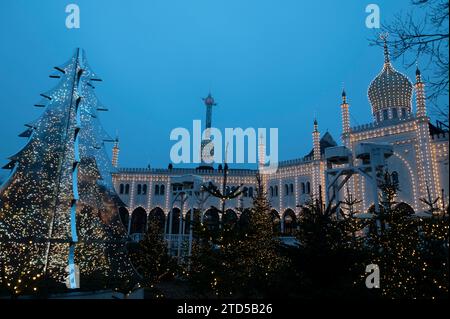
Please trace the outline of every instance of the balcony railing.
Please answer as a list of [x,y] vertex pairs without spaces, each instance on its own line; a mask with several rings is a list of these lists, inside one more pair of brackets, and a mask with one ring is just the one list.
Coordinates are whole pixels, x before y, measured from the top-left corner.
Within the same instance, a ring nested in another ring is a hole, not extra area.
[[[207,169],[205,170],[193,168],[174,168],[170,169],[156,168],[118,168],[114,175],[132,174],[155,175],[185,175],[189,174],[200,175],[223,175],[223,171],[216,169],[211,170]],[[230,168],[229,173],[234,176],[234,175],[245,176],[254,176],[256,170],[252,169],[248,169]]]
[[404,118],[402,118],[390,119],[377,122],[373,122],[352,127],[351,128],[351,133],[355,133],[367,130],[375,129],[377,128],[400,124],[415,120],[415,115],[411,114]]
[[173,242],[178,243],[178,241],[180,240],[180,236],[181,238],[182,243],[184,241],[188,241],[189,239],[189,235],[170,234],[169,234],[166,234],[165,236],[165,240],[168,242]]

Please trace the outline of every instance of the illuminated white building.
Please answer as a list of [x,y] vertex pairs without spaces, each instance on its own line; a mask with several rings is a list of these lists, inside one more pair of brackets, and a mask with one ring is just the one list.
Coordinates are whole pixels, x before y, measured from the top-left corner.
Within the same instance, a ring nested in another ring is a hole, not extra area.
[[[350,109],[345,91],[342,94],[341,114],[342,118],[342,144],[354,152],[357,145],[362,142],[381,143],[389,143],[393,148],[393,155],[387,159],[387,169],[399,183],[398,202],[406,203],[416,212],[426,208],[420,199],[430,196],[434,199],[443,195],[448,204],[449,185],[448,154],[448,132],[431,124],[427,114],[425,99],[425,87],[418,68],[414,86],[406,76],[395,70],[390,61],[387,45],[385,45],[383,68],[369,86],[368,94],[373,116],[373,122],[352,128],[350,121]],[[230,189],[242,185],[246,191],[237,198],[226,202],[225,214],[220,214],[221,204],[219,199],[211,197],[200,205],[198,201],[187,201],[182,205],[173,198],[173,180],[180,176],[191,175],[199,176],[204,182],[212,181],[217,185],[222,185],[223,173],[222,168],[210,169],[202,165],[199,169],[179,168],[158,169],[148,168],[120,168],[113,178],[116,189],[126,206],[121,209],[121,218],[128,227],[130,234],[144,233],[148,218],[155,218],[167,226],[169,213],[174,206],[174,221],[172,233],[189,233],[186,227],[178,228],[179,222],[177,218],[181,212],[184,220],[188,220],[191,209],[199,209],[204,212],[205,220],[214,227],[219,227],[219,221],[227,222],[238,221],[245,210],[251,207],[256,185],[255,175],[258,170],[229,168],[227,178]],[[295,227],[303,206],[321,193],[324,201],[326,188],[325,173],[327,166],[324,156],[324,150],[337,144],[328,132],[320,138],[319,125],[315,119],[312,136],[312,151],[306,156],[292,160],[280,162],[276,173],[264,176],[264,182],[273,209],[272,213],[275,227],[285,234],[289,234]],[[364,213],[373,205],[374,199],[370,184],[360,175],[353,175],[347,183],[348,189],[354,197],[361,200],[356,210]],[[260,165],[265,153],[264,146],[260,144]],[[412,105],[414,90],[416,108],[414,113]],[[118,147],[116,143],[115,156],[115,163],[117,163]],[[344,195],[338,194],[341,200]]]

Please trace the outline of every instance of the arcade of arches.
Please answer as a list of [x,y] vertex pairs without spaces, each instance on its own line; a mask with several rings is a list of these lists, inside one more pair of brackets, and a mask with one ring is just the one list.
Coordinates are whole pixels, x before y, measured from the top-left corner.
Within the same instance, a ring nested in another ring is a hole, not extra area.
[[[190,226],[201,221],[202,219],[198,210],[194,209],[193,217],[191,217],[192,209],[184,214],[183,218],[180,219],[181,213],[180,209],[175,207],[169,214],[165,214],[162,208],[157,207],[148,212],[142,207],[138,207],[130,214],[127,208],[120,206],[119,211],[120,219],[130,235],[138,233],[146,233],[149,223],[155,222],[164,230],[166,234],[188,234],[190,230]],[[215,231],[219,229],[221,225],[233,228],[237,226],[244,227],[248,224],[248,215],[251,213],[250,209],[245,209],[242,214],[232,209],[227,209],[222,217],[219,209],[212,207],[205,211],[203,218],[203,222],[210,231]],[[271,214],[274,234],[285,236],[293,236],[296,230],[300,225],[299,221],[303,211],[295,213],[293,209],[288,208],[281,214],[275,209],[271,209]],[[396,209],[404,214],[414,214],[413,208],[407,204],[402,202],[396,205]],[[369,211],[373,210],[373,206]],[[182,227],[180,230],[180,223]]]

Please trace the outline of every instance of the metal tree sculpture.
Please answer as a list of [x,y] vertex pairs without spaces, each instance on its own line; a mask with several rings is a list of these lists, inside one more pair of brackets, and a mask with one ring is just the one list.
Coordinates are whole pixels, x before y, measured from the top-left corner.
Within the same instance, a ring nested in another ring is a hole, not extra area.
[[65,283],[69,271],[68,288],[79,288],[74,275],[79,268],[81,278],[102,278],[115,288],[121,283],[126,285],[134,280],[134,274],[125,249],[127,235],[118,215],[118,206],[121,202],[112,185],[111,173],[112,168],[104,147],[104,143],[113,141],[101,126],[98,113],[105,110],[94,93],[94,83],[101,81],[89,67],[83,50],[77,49],[71,60],[61,67],[55,67],[57,72],[49,77],[59,79],[58,87],[41,95],[43,100],[35,106],[45,109],[40,118],[26,125],[28,129],[19,136],[28,138],[28,142],[10,161],[4,168],[12,170],[10,176],[0,188],[0,262],[3,274],[0,281],[16,294],[32,292],[38,290],[33,282],[38,278],[45,278],[56,283]]

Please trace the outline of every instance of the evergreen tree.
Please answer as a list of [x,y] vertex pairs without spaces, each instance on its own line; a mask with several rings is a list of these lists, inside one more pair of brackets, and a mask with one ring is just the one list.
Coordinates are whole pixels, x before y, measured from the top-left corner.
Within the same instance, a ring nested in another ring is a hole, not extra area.
[[151,220],[149,223],[148,228],[143,240],[139,242],[136,248],[132,250],[131,256],[132,256],[133,263],[136,269],[143,278],[143,284],[148,287],[152,287],[153,286],[165,278],[170,278],[177,269],[177,263],[168,253],[167,243],[163,240],[163,233],[159,222],[155,220]]
[[[303,208],[300,220],[299,230],[296,235],[302,249],[308,251],[314,255],[321,254],[325,255],[335,250],[344,249],[349,248],[350,243],[359,244],[355,233],[364,228],[365,224],[359,220],[354,218],[356,212],[354,206],[359,200],[355,199],[347,190],[347,195],[344,200],[336,205],[329,203],[325,205],[321,203],[321,188],[319,185],[320,193],[317,199],[313,197],[309,203]],[[345,213],[341,208],[346,209]]]
[[237,263],[234,263],[236,273],[240,273],[241,283],[243,290],[251,296],[258,296],[258,294],[269,294],[272,285],[277,281],[279,272],[288,266],[289,262],[286,258],[281,256],[279,251],[280,243],[274,238],[271,214],[271,205],[267,198],[267,194],[262,183],[261,176],[257,175],[257,189],[255,198],[253,200],[253,206],[249,215],[247,227],[242,230],[238,240],[228,247],[227,253],[236,259]]
[[[359,291],[354,291],[353,282],[359,278],[360,263],[364,260],[362,253],[362,239],[354,234],[363,228],[365,224],[353,218],[353,205],[358,201],[348,194],[344,202],[336,205],[329,203],[324,206],[321,202],[321,188],[317,198],[311,198],[311,202],[303,208],[299,224],[299,230],[296,235],[297,239],[300,244],[298,250],[293,252],[296,256],[296,268],[300,272],[301,280],[299,284],[297,294],[303,298],[311,298],[353,296],[358,296]],[[340,207],[343,203],[347,213],[343,212]]]
[[127,289],[134,285],[135,277],[125,247],[127,236],[118,216],[118,207],[121,203],[112,186],[111,167],[103,143],[112,140],[100,126],[98,111],[106,110],[97,99],[94,92],[94,83],[100,80],[88,65],[84,52],[78,48],[73,57],[64,66],[54,68],[58,72],[50,76],[59,80],[58,87],[42,95],[42,101],[35,106],[44,108],[43,114],[36,120],[26,125],[28,129],[19,136],[28,137],[28,142],[10,161],[4,168],[11,170],[10,176],[0,188],[0,264],[2,271],[1,281],[14,295],[40,291],[39,287],[33,284],[36,278],[45,278],[44,288],[64,287],[68,273],[68,265],[73,268],[77,265],[81,274],[81,284],[90,284],[82,279],[94,276],[102,278],[96,288],[110,287]]
[[217,297],[237,297],[241,296],[252,297],[264,297],[276,292],[270,290],[280,283],[279,276],[289,266],[289,260],[280,254],[279,243],[274,237],[272,223],[270,215],[271,207],[259,176],[257,176],[258,189],[245,227],[234,227],[226,226],[221,228],[218,235],[214,237],[205,229],[201,227],[197,230],[199,239],[194,246],[191,262],[190,281],[194,289],[198,292],[212,291]]
[[225,260],[221,250],[217,249],[218,246],[198,231],[198,239],[193,243],[192,250],[192,254],[189,260],[189,270],[187,277],[190,287],[193,293],[204,297],[219,296],[221,297],[229,295],[231,297],[235,291],[234,285],[236,284],[234,280],[229,281],[227,280],[233,276],[228,272],[224,272],[228,261]]
[[394,182],[390,173],[386,171],[379,186],[381,191],[380,202],[382,209],[382,214],[376,219],[381,219],[379,225],[374,219],[368,238],[368,244],[367,248],[370,253],[367,263],[377,264],[380,270],[380,293],[382,297],[393,299],[404,298],[437,298],[448,297],[448,219],[431,217],[435,210],[430,211],[430,218],[418,218],[410,214],[395,202],[399,188],[398,183]]

